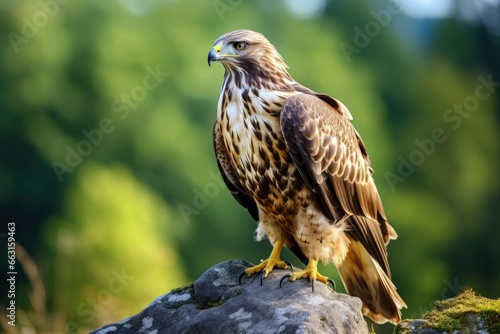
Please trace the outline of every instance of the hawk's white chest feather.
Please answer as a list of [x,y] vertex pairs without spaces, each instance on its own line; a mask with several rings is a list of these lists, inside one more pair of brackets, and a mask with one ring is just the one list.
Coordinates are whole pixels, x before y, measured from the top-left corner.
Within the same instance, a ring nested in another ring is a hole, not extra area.
[[[231,99],[225,100],[223,95],[219,98],[218,107],[218,119],[222,120],[222,131],[224,142],[229,151],[233,150],[231,143],[238,141],[239,157],[239,161],[232,161],[238,165],[255,164],[260,160],[256,150],[262,146],[257,140],[255,131],[259,131],[263,135],[267,132],[272,132],[279,136],[281,140],[281,131],[279,122],[279,113],[285,98],[277,93],[264,90],[259,90],[255,93],[247,87],[240,89],[231,83],[226,83],[228,89],[232,92]],[[245,90],[248,94],[246,109],[242,94]],[[277,114],[278,116],[271,116],[271,112]],[[265,100],[269,105],[266,107]]]

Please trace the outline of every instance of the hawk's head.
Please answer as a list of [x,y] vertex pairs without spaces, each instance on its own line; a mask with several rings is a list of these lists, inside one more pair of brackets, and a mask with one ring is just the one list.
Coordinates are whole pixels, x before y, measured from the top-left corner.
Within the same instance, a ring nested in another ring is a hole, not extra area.
[[267,72],[274,75],[281,74],[285,74],[288,78],[287,67],[282,57],[271,43],[260,33],[249,30],[236,30],[223,35],[216,40],[213,47],[208,54],[208,63],[210,66],[213,61],[220,61],[228,72],[236,71],[251,72]]

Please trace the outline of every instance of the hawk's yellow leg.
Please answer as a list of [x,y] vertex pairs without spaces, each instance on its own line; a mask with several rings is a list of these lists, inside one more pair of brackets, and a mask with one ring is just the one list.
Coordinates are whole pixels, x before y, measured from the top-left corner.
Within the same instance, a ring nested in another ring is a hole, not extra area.
[[255,266],[246,269],[245,272],[248,277],[256,273],[263,271],[263,277],[266,278],[272,270],[276,267],[284,269],[288,267],[285,262],[281,260],[280,255],[283,245],[283,240],[277,240],[274,245],[271,253],[268,259],[264,260],[259,264]]
[[305,269],[295,272],[291,273],[289,279],[290,281],[294,281],[298,279],[305,278],[309,278],[310,281],[316,280],[322,282],[326,284],[329,282],[329,278],[322,275],[318,272],[317,267],[318,261],[316,260],[310,260],[307,265]]

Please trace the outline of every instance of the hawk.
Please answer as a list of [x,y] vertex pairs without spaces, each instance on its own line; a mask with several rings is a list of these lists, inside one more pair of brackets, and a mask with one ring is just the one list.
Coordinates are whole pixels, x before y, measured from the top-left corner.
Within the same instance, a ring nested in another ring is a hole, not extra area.
[[279,258],[283,246],[287,247],[307,265],[305,269],[291,273],[289,280],[306,278],[327,283],[329,279],[318,272],[318,261],[335,263],[348,294],[361,298],[363,313],[378,323],[390,322],[397,323],[401,320],[400,309],[406,306],[391,280],[386,247],[389,241],[398,237],[388,220],[372,176],[373,172],[366,148],[360,136],[350,121],[352,117],[347,107],[338,100],[327,95],[315,92],[293,80],[287,70],[288,66],[275,48],[262,34],[249,30],[236,30],[223,35],[216,40],[208,55],[208,64],[219,60],[225,70],[217,108],[217,116],[213,131],[214,147],[219,169],[226,184],[234,197],[258,223],[256,234],[257,241],[267,237],[273,246],[270,256],[259,264],[246,270],[247,276],[262,272],[264,278],[275,268],[286,268],[286,263]]

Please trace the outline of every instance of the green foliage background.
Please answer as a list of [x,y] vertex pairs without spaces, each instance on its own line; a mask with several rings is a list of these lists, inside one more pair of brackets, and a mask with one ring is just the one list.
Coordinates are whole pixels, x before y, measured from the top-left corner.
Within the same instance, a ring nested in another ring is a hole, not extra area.
[[[303,20],[291,14],[282,2],[204,1],[22,1],[9,0],[0,4],[0,201],[2,224],[16,222],[16,241],[30,253],[34,263],[25,258],[16,281],[17,328],[5,325],[5,307],[1,309],[3,329],[14,332],[29,328],[37,332],[84,332],[138,312],[159,295],[191,281],[215,263],[238,257],[254,262],[269,255],[270,245],[253,241],[254,222],[222,185],[213,153],[211,135],[223,70],[220,66],[207,67],[206,57],[216,37],[233,29],[248,28],[264,33],[284,56],[295,79],[317,91],[328,93],[344,102],[354,116],[354,123],[367,145],[376,172],[375,177],[391,224],[397,229],[400,238],[388,246],[394,281],[409,307],[402,315],[412,318],[429,309],[433,300],[453,296],[467,286],[492,299],[500,296],[499,154],[500,150],[500,85],[466,117],[446,121],[446,111],[475,93],[480,77],[500,81],[500,41],[481,26],[473,26],[454,19],[422,22],[398,14],[358,52],[346,57],[340,43],[355,45],[355,27],[363,28],[374,19],[370,12],[388,8],[383,0],[372,4],[329,2],[322,16]],[[398,182],[388,182],[387,174],[398,175],[402,158],[407,160],[420,149],[415,141],[427,142],[437,128],[447,137],[410,172]],[[96,129],[101,131],[90,148],[81,143]],[[88,155],[68,158],[68,152],[79,147]],[[54,169],[55,162],[68,166],[59,179]],[[322,271],[338,279],[332,265]],[[7,292],[1,291],[0,301],[7,306]],[[376,332],[391,332],[391,326],[381,326]],[[153,81],[150,72],[163,73]],[[0,267],[7,273],[6,260],[1,261]],[[289,252],[283,257],[298,263]],[[127,273],[118,282],[116,273]],[[7,241],[2,233],[2,250]]]

